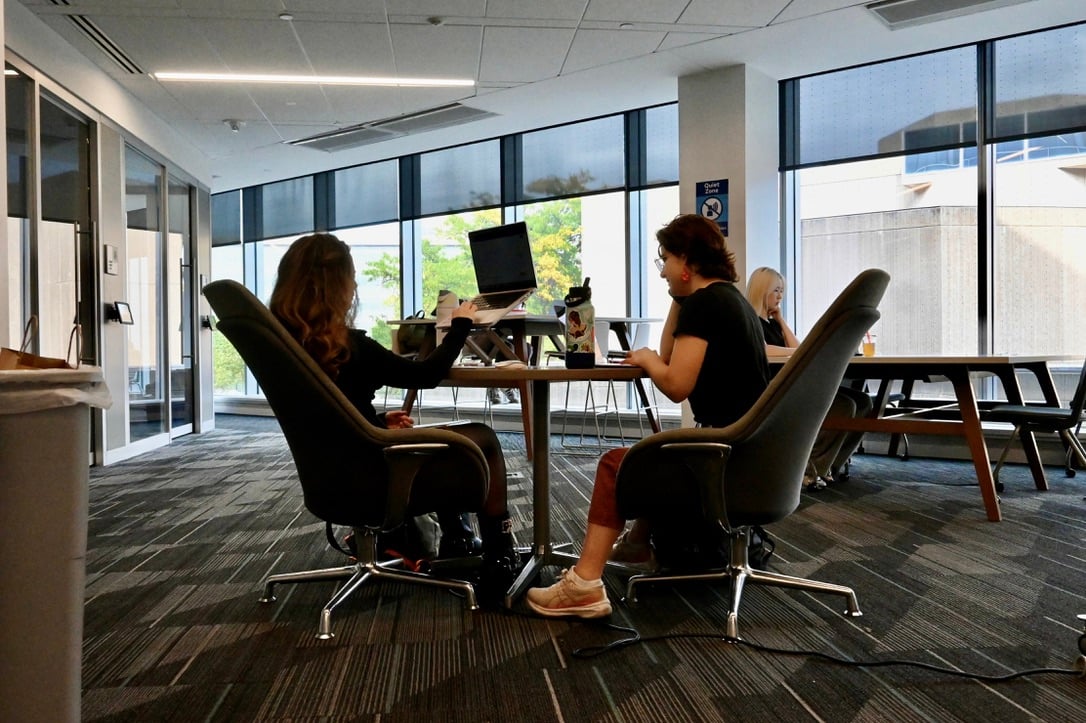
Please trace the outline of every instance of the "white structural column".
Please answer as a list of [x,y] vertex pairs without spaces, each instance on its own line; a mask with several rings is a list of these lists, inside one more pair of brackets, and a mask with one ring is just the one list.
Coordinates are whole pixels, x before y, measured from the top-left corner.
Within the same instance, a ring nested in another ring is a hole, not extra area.
[[684,213],[696,213],[696,190],[698,182],[728,179],[729,246],[736,254],[742,288],[751,270],[764,265],[782,269],[779,215],[778,132],[778,82],[750,66],[735,65],[680,77],[678,84],[680,157],[680,210]]

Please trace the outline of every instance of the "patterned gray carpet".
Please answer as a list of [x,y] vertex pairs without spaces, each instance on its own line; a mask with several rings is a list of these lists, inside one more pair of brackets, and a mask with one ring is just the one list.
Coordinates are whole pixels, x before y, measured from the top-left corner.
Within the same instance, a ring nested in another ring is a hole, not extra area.
[[[523,611],[467,613],[459,599],[444,591],[384,583],[367,587],[335,612],[333,641],[316,640],[317,613],[334,591],[334,583],[280,586],[275,604],[257,602],[265,574],[343,563],[324,541],[323,526],[304,510],[289,453],[274,420],[220,416],[217,430],[117,465],[92,470],[83,677],[84,721],[742,721],[1086,720],[1086,679],[1049,673],[995,684],[912,667],[848,667],[809,656],[772,653],[722,641],[726,604],[722,588],[700,583],[646,587],[636,607],[617,605],[611,623],[636,629],[646,640],[587,660],[572,652],[630,636],[606,625],[540,620]],[[1051,491],[1037,493],[1024,466],[1005,470],[1004,523],[987,523],[968,463],[893,460],[871,454],[855,457],[852,478],[806,498],[798,512],[770,529],[778,543],[771,569],[852,585],[866,615],[843,618],[839,597],[749,587],[741,611],[741,635],[752,644],[869,660],[903,659],[996,676],[1034,668],[1073,668],[1081,629],[1075,616],[1086,611],[1086,482],[1049,469]],[[552,521],[555,539],[580,540],[595,463],[591,457],[565,455],[556,445]],[[515,480],[509,494],[521,541],[531,540],[531,492],[528,477]],[[501,435],[512,469],[528,471],[521,440],[515,435]],[[611,600],[621,599],[622,579],[608,574]]]

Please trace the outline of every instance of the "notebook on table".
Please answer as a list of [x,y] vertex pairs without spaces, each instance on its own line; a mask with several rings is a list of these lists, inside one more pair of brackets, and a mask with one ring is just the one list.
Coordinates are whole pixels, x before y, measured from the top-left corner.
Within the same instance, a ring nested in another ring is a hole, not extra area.
[[523,303],[537,288],[535,269],[526,225],[523,221],[469,232],[469,243],[479,294],[471,300],[478,308],[473,321],[479,325],[491,325],[500,320]]

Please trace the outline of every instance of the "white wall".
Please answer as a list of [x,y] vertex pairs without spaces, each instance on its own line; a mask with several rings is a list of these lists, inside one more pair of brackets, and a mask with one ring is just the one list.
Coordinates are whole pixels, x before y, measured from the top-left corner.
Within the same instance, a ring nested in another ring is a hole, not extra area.
[[729,247],[735,254],[742,288],[751,269],[764,265],[780,268],[782,264],[778,209],[778,139],[777,84],[775,80],[748,66],[736,65],[681,77],[678,88],[680,163],[680,212],[695,213],[696,183],[727,178],[729,182]]

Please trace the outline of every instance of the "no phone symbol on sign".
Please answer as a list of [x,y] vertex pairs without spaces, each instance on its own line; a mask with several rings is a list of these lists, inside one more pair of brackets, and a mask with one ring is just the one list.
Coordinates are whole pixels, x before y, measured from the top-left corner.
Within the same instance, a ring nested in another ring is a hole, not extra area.
[[713,181],[697,182],[696,187],[697,192],[696,203],[698,214],[716,222],[726,237],[728,233],[728,179],[722,179]]

